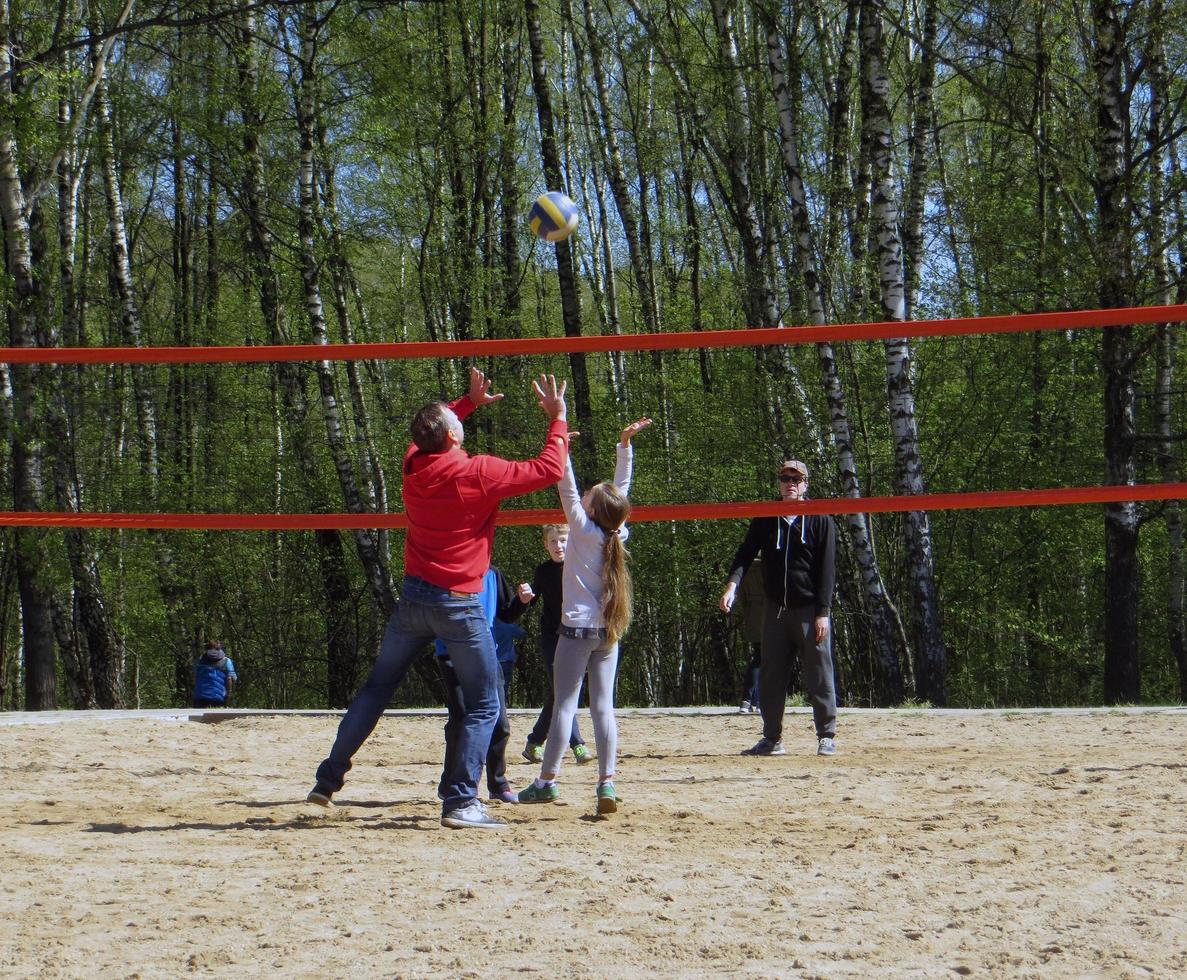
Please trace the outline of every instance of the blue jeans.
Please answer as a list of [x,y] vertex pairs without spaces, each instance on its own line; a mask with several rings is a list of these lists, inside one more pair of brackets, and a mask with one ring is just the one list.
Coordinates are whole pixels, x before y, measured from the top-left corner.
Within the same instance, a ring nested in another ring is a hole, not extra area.
[[[456,673],[449,658],[435,657],[446,693],[447,720],[444,727],[445,753],[441,778],[438,788],[438,796],[443,800],[447,794],[448,775],[456,757],[458,737],[466,715],[466,702]],[[491,735],[490,743],[486,755],[487,786],[491,796],[510,789],[510,785],[506,775],[506,748],[511,734],[511,730],[502,687],[496,683],[496,692],[499,698],[499,714]]]
[[379,653],[368,679],[356,695],[341,722],[330,754],[317,769],[318,788],[335,792],[341,789],[354,755],[373,730],[409,668],[433,639],[441,639],[453,667],[466,709],[444,784],[443,815],[476,800],[478,780],[500,709],[497,686],[498,669],[493,638],[477,595],[460,596],[413,576],[404,579],[402,595],[384,633]]

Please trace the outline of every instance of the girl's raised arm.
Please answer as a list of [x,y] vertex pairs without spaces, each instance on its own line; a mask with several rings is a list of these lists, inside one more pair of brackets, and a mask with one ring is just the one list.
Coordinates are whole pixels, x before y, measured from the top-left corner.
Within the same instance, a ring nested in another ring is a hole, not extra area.
[[629,424],[623,429],[619,441],[616,446],[616,466],[613,482],[624,495],[628,495],[632,477],[633,467],[633,450],[631,446],[631,438],[643,429],[651,425],[653,421],[648,417],[643,417]]
[[581,503],[581,499],[577,486],[571,458],[568,458],[560,480],[557,486],[561,504],[568,522],[571,526],[584,529],[593,526]]

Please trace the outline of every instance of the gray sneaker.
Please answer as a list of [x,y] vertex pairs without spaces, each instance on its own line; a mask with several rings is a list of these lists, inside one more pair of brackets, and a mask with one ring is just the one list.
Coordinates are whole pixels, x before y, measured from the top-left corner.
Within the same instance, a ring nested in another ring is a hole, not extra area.
[[781,740],[774,741],[764,737],[750,749],[744,750],[741,754],[745,755],[764,756],[777,756],[786,754],[786,750]]
[[484,805],[479,800],[475,799],[468,804],[447,813],[441,819],[441,826],[457,829],[471,829],[494,830],[506,828],[506,823],[493,818],[488,814]]
[[818,755],[825,756],[831,756],[836,754],[835,740],[831,737],[823,737],[818,740]]

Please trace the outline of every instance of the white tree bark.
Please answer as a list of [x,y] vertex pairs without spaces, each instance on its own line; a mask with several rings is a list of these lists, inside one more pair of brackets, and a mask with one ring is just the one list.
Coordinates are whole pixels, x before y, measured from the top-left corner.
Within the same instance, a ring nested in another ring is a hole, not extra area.
[[[889,104],[889,79],[885,66],[881,8],[872,0],[862,0],[860,31],[863,65],[863,128],[870,156],[872,181],[871,220],[876,247],[882,317],[888,321],[904,321],[906,313],[902,248],[899,232],[898,195],[892,172],[892,131]],[[914,612],[916,696],[938,705],[946,702],[945,680],[947,652],[940,626],[929,516],[924,510],[904,514]],[[912,378],[912,350],[906,337],[885,341],[887,386],[899,493],[916,496],[925,492]]]
[[[817,249],[804,187],[795,126],[780,35],[772,18],[766,18],[768,64],[779,118],[779,136],[796,237],[797,253],[811,324],[823,325],[827,322],[826,305],[816,261]],[[893,704],[903,700],[904,687],[895,626],[897,615],[883,585],[866,514],[849,514],[844,518],[862,581],[864,606],[872,624],[880,701]],[[816,345],[829,414],[830,429],[842,491],[845,497],[857,499],[862,494],[842,383],[831,342]]]

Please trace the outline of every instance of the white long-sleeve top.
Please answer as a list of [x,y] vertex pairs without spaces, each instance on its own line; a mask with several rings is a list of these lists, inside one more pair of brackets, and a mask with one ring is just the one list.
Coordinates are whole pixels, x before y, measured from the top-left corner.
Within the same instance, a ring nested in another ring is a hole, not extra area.
[[[605,624],[602,609],[603,579],[603,550],[605,534],[584,511],[570,458],[558,486],[560,498],[569,526],[569,536],[562,574],[563,589],[562,624],[573,627],[590,628],[604,628]],[[616,446],[616,464],[613,482],[624,495],[629,493],[633,464],[633,449],[618,442]],[[629,532],[625,523],[616,531],[623,542],[627,540]]]

